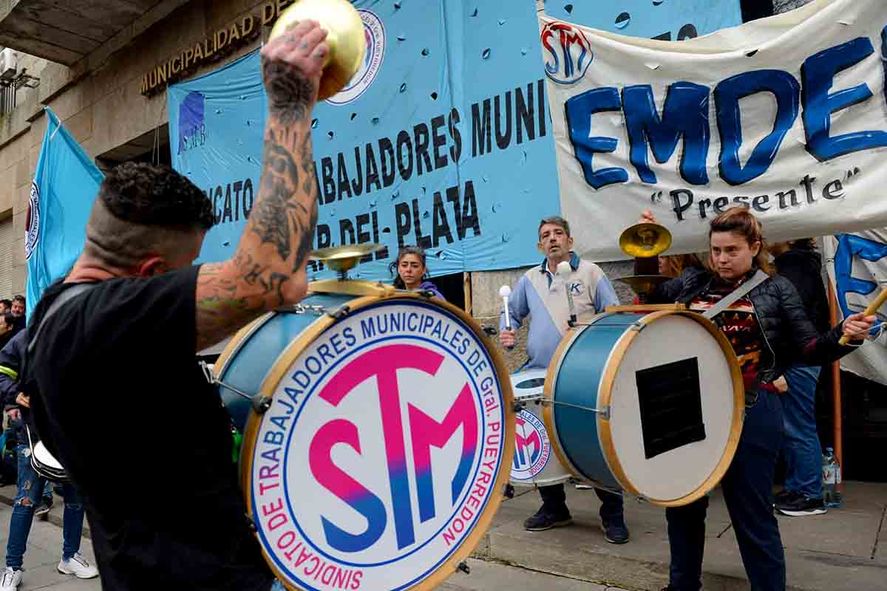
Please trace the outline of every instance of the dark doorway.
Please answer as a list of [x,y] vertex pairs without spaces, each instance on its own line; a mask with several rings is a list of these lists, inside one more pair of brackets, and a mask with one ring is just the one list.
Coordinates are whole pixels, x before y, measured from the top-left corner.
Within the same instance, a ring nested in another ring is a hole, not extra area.
[[97,166],[106,172],[118,164],[129,161],[151,163],[172,166],[171,158],[168,125],[165,124],[157,128],[100,155],[96,159]]
[[448,302],[464,310],[465,306],[464,277],[463,272],[454,274],[435,276],[430,279],[437,287]]

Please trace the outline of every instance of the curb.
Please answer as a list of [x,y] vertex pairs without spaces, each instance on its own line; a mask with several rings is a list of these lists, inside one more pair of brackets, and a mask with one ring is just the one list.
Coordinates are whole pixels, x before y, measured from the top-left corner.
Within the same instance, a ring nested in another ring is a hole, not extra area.
[[[15,496],[15,488],[12,484],[4,487],[0,488],[0,503],[12,507],[14,506]],[[53,510],[47,516],[45,521],[59,528],[63,528],[63,517],[61,513]],[[91,537],[88,519],[84,519],[83,529],[81,537],[88,539]],[[60,503],[54,503],[53,509],[60,505]],[[55,495],[56,500],[58,500],[58,495]]]
[[[522,542],[506,534],[494,532],[486,533],[473,553],[472,558],[486,562],[497,563],[545,574],[606,586],[611,586],[633,591],[659,591],[667,585],[669,568],[668,560],[656,561],[626,556],[618,556],[591,548],[578,548],[567,553],[561,548],[540,544],[529,547],[526,540]],[[702,587],[707,591],[749,591],[746,577],[703,570]],[[785,591],[814,591],[808,588],[789,585]]]

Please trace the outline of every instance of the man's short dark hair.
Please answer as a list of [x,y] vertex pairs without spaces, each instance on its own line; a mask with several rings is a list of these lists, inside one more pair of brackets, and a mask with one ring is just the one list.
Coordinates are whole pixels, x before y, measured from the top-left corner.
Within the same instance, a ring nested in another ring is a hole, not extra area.
[[12,302],[10,299],[0,299],[0,304],[1,304],[5,305],[6,309],[7,309],[11,308]]
[[124,163],[113,169],[102,183],[87,226],[86,254],[119,268],[127,268],[137,264],[147,256],[157,255],[170,256],[180,251],[184,244],[193,239],[194,232],[204,232],[212,227],[214,219],[210,199],[187,178],[166,166],[158,166],[141,163]]
[[24,305],[26,301],[25,297],[21,294],[13,295],[12,302],[20,302]]
[[556,225],[562,228],[567,236],[571,236],[569,224],[563,217],[557,216],[551,216],[542,219],[539,224],[537,231],[537,236],[544,225],[549,224]]
[[167,166],[128,162],[117,166],[107,175],[100,187],[99,198],[111,214],[123,221],[144,225],[171,228],[209,230],[213,225],[214,220],[211,203],[204,193],[187,178]]

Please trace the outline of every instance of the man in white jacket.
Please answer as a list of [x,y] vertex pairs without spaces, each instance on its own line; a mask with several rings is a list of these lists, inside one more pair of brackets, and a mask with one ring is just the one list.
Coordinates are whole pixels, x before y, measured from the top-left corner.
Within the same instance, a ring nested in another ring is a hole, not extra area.
[[[568,222],[560,217],[548,217],[540,222],[538,247],[546,256],[539,266],[530,269],[520,279],[512,292],[509,308],[514,328],[519,328],[526,317],[530,317],[527,351],[528,359],[524,369],[537,368],[546,369],[567,329],[570,316],[566,290],[571,292],[576,315],[580,320],[602,311],[608,306],[619,303],[613,287],[601,269],[593,263],[582,260],[571,250],[573,243]],[[566,503],[564,485],[540,487],[543,506],[523,523],[527,531],[540,531],[571,524],[572,518]],[[598,489],[594,489],[602,503],[600,511],[602,529],[608,542],[622,544],[628,541],[629,533],[624,520],[622,495]],[[500,343],[505,347],[513,347],[515,342],[515,330],[505,330],[504,309],[500,321]],[[557,265],[562,262],[569,262],[571,270],[569,277],[564,281],[557,276]]]

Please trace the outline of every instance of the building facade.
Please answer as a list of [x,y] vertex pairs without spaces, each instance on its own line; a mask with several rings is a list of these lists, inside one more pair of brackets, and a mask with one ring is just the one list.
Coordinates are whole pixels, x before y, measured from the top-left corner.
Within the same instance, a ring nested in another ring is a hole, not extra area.
[[4,108],[0,118],[0,298],[23,292],[26,275],[24,243],[30,187],[47,123],[43,108],[49,106],[84,149],[103,169],[131,159],[169,163],[168,120],[165,87],[176,80],[204,73],[255,49],[279,11],[289,4],[290,0],[135,0],[117,1],[71,0],[65,3],[23,0],[0,13],[0,45],[15,51],[15,71],[0,81],[0,90],[11,89],[15,108]]

